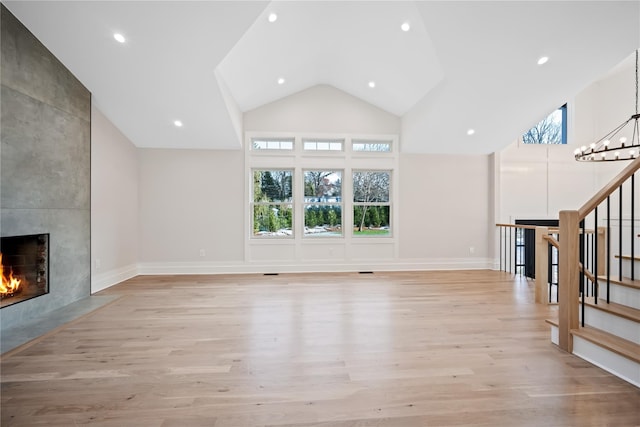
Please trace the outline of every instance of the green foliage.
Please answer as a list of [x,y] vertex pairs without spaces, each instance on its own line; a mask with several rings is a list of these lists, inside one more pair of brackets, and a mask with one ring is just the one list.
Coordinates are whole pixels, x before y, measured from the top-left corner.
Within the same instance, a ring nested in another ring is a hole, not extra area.
[[389,225],[389,206],[377,206],[355,205],[353,209],[354,214],[353,219],[354,223],[354,227],[358,232],[362,232],[366,229],[371,228],[379,228],[383,226],[388,227]]
[[333,209],[327,211],[327,220],[330,226],[334,226],[337,225],[338,219],[338,217],[336,211]]

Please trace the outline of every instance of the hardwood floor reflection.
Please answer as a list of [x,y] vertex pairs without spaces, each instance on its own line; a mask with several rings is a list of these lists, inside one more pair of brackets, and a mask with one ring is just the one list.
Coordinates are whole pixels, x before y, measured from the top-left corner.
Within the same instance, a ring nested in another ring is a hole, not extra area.
[[109,426],[213,426],[217,427],[266,426],[404,427],[411,426],[640,426],[640,390],[588,363],[563,352],[550,343],[548,326],[544,322],[558,307],[533,304],[533,282],[494,271],[456,271],[359,274],[312,274],[138,277],[99,293],[120,296],[118,300],[29,344],[2,355],[2,426],[76,425]]

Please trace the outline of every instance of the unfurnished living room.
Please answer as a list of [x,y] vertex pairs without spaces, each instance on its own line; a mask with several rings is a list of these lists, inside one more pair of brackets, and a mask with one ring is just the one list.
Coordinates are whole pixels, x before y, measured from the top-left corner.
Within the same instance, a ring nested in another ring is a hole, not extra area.
[[610,426],[640,426],[640,199],[634,178],[640,166],[639,91],[640,1],[1,1],[0,188],[0,400],[1,426],[213,426],[217,427]]

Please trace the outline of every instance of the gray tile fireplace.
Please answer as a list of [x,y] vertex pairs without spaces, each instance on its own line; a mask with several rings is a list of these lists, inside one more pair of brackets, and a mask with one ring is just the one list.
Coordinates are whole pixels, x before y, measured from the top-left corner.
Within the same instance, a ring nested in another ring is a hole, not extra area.
[[[0,5],[1,84],[0,105],[1,148],[0,153],[0,234],[3,254],[12,245],[22,246],[17,252],[37,249],[46,235],[46,262],[41,260],[43,253],[35,255],[18,254],[3,255],[3,265],[12,264],[14,273],[30,283],[30,287],[3,298],[0,313],[2,330],[28,322],[35,317],[60,308],[90,295],[90,160],[91,94],[73,74],[15,18],[4,5]],[[32,265],[33,271],[25,274],[26,263],[41,261],[46,264]],[[8,303],[14,298],[20,299],[27,294],[35,293],[17,303]],[[27,244],[25,236],[32,236],[35,240]]]

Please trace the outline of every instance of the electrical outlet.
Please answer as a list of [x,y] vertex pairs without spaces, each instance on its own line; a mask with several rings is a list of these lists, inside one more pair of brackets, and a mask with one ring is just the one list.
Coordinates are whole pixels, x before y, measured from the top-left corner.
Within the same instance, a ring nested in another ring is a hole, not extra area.
[[205,257],[206,255],[206,253],[204,249],[200,249],[199,253],[200,255],[200,257]]
[[469,246],[469,252],[470,254],[474,254],[475,253],[475,249],[472,245],[470,248]]
[[95,269],[96,271],[100,270],[101,266],[101,260],[99,259],[95,259],[94,264],[95,262]]

